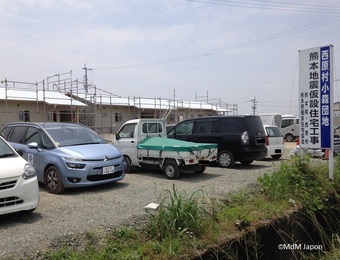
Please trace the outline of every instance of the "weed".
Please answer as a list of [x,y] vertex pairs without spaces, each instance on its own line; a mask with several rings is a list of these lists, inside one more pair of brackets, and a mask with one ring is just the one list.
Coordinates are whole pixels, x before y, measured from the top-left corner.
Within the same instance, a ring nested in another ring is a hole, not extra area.
[[332,237],[331,244],[331,248],[330,252],[327,253],[320,259],[325,260],[336,260],[340,259],[340,236],[337,234],[333,234]]
[[307,155],[302,157],[293,157],[289,160],[281,163],[280,169],[272,174],[266,173],[263,177],[259,177],[258,180],[262,189],[269,199],[274,201],[282,199],[296,201],[307,209],[312,211],[321,210],[325,208],[329,195],[329,193],[332,188],[330,183],[326,177],[328,170],[326,165],[313,165],[309,157]]
[[202,220],[205,216],[205,212],[200,203],[200,194],[202,195],[204,191],[199,190],[188,196],[183,192],[177,192],[174,184],[172,191],[167,190],[167,194],[161,201],[157,214],[150,214],[151,219],[149,228],[152,230],[152,234],[157,236],[161,240],[170,237],[199,236],[201,232],[201,224]]

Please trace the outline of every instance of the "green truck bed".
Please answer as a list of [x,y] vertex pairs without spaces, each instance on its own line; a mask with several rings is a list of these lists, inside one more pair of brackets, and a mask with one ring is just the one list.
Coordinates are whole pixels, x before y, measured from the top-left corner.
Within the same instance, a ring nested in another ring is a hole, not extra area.
[[150,137],[146,138],[138,144],[137,148],[142,149],[152,150],[165,151],[189,152],[198,151],[196,150],[213,149],[217,149],[217,144],[207,143],[196,143],[178,140],[169,138],[157,137]]

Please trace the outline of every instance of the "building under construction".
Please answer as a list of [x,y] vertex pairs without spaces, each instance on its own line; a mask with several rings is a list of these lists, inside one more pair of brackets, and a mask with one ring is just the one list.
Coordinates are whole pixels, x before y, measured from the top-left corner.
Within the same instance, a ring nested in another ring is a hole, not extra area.
[[72,73],[57,74],[42,81],[34,83],[26,82],[12,81],[5,79],[0,83],[0,125],[10,122],[19,121],[58,122],[75,122],[87,125],[101,134],[115,133],[122,124],[129,119],[140,118],[164,118],[168,124],[175,124],[182,120],[190,118],[205,116],[233,114],[237,114],[237,106],[218,103],[212,103],[200,101],[185,101],[181,100],[150,97],[122,97],[100,89],[93,85],[82,83],[77,80],[72,80]]

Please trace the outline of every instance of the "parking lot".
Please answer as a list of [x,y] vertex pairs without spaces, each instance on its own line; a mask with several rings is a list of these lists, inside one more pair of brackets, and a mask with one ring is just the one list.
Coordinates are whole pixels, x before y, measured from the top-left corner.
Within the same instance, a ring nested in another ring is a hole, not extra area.
[[207,167],[204,174],[183,173],[178,180],[168,180],[161,171],[138,172],[127,174],[123,180],[114,184],[78,189],[69,189],[59,196],[47,192],[42,184],[40,188],[40,205],[30,216],[21,214],[1,217],[0,224],[0,230],[3,235],[0,244],[0,259],[12,256],[18,253],[36,251],[56,242],[66,236],[72,236],[86,231],[92,228],[107,228],[125,223],[137,226],[140,218],[146,215],[144,206],[152,202],[157,203],[166,190],[172,190],[173,186],[179,191],[184,191],[189,194],[200,189],[206,192],[206,196],[222,196],[228,192],[239,190],[256,181],[259,176],[271,171],[283,161],[289,157],[289,151],[295,147],[296,143],[286,143],[286,154],[279,160],[265,159],[254,162],[248,166],[237,164],[231,169],[225,169],[217,167]]

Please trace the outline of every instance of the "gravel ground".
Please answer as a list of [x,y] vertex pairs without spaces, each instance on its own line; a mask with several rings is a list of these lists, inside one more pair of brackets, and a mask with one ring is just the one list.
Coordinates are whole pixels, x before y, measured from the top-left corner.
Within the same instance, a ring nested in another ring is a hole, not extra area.
[[211,196],[219,196],[229,192],[238,190],[256,182],[257,178],[267,172],[271,171],[287,158],[290,150],[295,147],[295,143],[287,143],[286,148],[286,154],[279,160],[266,159],[254,162],[247,167],[237,163],[233,169],[224,169],[216,167],[208,167],[204,174],[183,173],[178,180],[169,180],[160,172],[143,172],[127,174],[123,180],[114,184],[78,189],[69,189],[61,195],[54,195],[46,192],[44,187],[40,186],[40,205],[32,214],[20,214],[0,217],[0,228],[2,237],[0,244],[0,259],[14,259],[22,258],[26,254],[33,254],[38,251],[42,251],[66,237],[75,236],[93,228],[108,228],[121,225],[129,222],[133,225],[138,225],[138,220],[146,216],[144,206],[152,202],[157,203],[160,196],[167,190],[171,190],[174,183],[177,191],[185,191],[188,195],[199,189],[203,189]]

